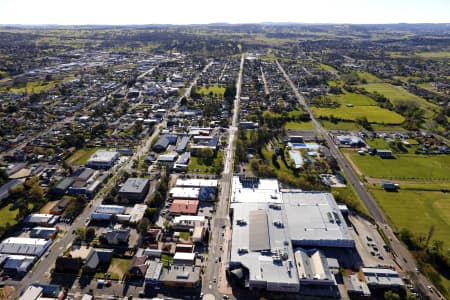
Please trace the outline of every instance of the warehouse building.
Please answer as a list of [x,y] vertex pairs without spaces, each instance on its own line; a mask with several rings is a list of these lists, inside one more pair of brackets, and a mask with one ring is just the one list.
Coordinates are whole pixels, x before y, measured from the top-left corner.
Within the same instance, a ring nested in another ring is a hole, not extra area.
[[97,150],[88,160],[86,163],[86,166],[89,167],[96,169],[108,169],[112,167],[114,163],[119,157],[119,153],[115,151],[99,150]]

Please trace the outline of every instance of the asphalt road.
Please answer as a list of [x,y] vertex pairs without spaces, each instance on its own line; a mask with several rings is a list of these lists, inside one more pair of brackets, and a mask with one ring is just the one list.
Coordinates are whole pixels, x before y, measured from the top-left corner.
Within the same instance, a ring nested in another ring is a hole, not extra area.
[[[220,183],[220,193],[216,207],[216,212],[212,220],[212,227],[210,232],[211,238],[209,243],[208,260],[206,272],[203,278],[203,284],[202,293],[213,295],[218,299],[222,299],[222,295],[218,289],[218,283],[223,280],[222,276],[226,273],[221,269],[225,266],[228,252],[225,246],[229,244],[225,242],[226,237],[225,230],[230,227],[230,222],[228,214],[228,207],[232,176],[233,172],[233,157],[235,150],[235,138],[237,130],[237,125],[239,113],[240,94],[241,90],[242,74],[244,62],[244,55],[241,56],[240,69],[236,86],[236,97],[234,101],[232,123],[229,129],[229,137],[224,164],[224,169]],[[217,260],[220,256],[220,261]]]
[[397,256],[395,260],[399,267],[406,273],[410,274],[413,281],[422,294],[427,296],[431,299],[440,299],[435,293],[430,293],[427,287],[432,285],[425,277],[417,272],[417,265],[414,259],[410,253],[400,242],[389,225],[385,216],[370,193],[366,189],[355,172],[350,166],[334,142],[329,134],[315,118],[304,98],[298,91],[291,79],[277,60],[276,63],[294,92],[299,102],[310,116],[311,120],[315,127],[317,132],[322,135],[329,147],[332,154],[347,177],[350,183],[368,210],[374,220],[387,235],[391,242],[392,247]]

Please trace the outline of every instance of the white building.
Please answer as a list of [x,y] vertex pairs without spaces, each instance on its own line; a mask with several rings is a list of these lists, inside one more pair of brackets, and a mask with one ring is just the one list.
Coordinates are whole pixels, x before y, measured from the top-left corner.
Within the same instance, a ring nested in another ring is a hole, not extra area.
[[26,238],[15,237],[11,237],[2,241],[0,245],[0,253],[3,254],[24,255],[33,256],[39,257],[43,255],[52,242],[52,240],[48,239]]
[[119,153],[115,151],[99,150],[97,150],[88,160],[86,163],[86,166],[97,169],[108,169],[112,167],[114,163],[119,157]]

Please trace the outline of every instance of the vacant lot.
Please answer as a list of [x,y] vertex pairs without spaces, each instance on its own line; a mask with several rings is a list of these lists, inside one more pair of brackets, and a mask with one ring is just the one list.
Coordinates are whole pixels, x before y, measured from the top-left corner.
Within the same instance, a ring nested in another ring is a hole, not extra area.
[[385,83],[374,83],[370,84],[359,86],[365,89],[369,92],[377,92],[383,95],[389,99],[394,105],[400,102],[415,102],[418,106],[423,108],[427,110],[432,110],[437,108],[437,106],[433,104],[428,102],[424,99],[415,95],[410,93],[401,87]]
[[78,150],[67,159],[66,162],[70,165],[74,165],[78,166],[80,165],[84,165],[93,153],[94,153],[101,148],[89,148],[87,149],[82,149]]
[[377,105],[376,101],[367,96],[360,94],[345,92],[343,93],[345,94],[335,95],[329,95],[328,97],[332,100],[339,103],[339,104],[344,105],[351,104],[355,106],[364,106]]
[[131,260],[127,259],[113,258],[109,267],[108,272],[109,273],[111,274],[111,278],[114,279],[118,279],[118,280],[122,279],[126,272],[127,272],[129,265],[130,267]]
[[366,117],[370,123],[400,124],[405,120],[402,116],[392,111],[375,106],[366,106],[350,107],[342,106],[338,108],[312,108],[313,112],[317,117],[324,116],[328,117],[333,116],[345,120],[354,121],[359,118]]
[[396,159],[383,159],[377,156],[364,155],[360,155],[352,151],[350,154],[351,159],[366,176],[378,178],[418,179],[438,179],[445,180],[450,179],[450,155],[441,155],[431,156],[408,154],[401,154],[395,155]]
[[[397,229],[407,228],[416,234],[427,233],[431,225],[435,225],[434,239],[445,241],[446,248],[450,247],[450,215],[450,194],[437,191],[403,190],[401,189],[397,192],[387,192],[380,188],[371,187],[370,191],[379,203]],[[411,217],[411,211],[414,211],[414,218]]]
[[312,122],[294,122],[290,121],[292,122],[287,122],[285,125],[285,129],[289,130],[313,130],[314,128],[314,124],[313,126]]

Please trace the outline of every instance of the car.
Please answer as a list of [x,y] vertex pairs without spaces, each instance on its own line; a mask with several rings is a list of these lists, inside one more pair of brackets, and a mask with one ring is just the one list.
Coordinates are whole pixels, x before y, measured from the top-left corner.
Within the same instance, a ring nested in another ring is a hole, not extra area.
[[140,290],[138,294],[140,298],[144,298],[145,297],[145,293],[143,290],[141,292]]
[[227,295],[223,295],[223,297],[221,298],[225,299],[229,299],[229,296]]
[[373,240],[372,237],[368,236],[366,236],[366,238],[368,241],[372,241]]
[[214,283],[218,282],[217,281],[216,277],[214,277],[213,280]]

